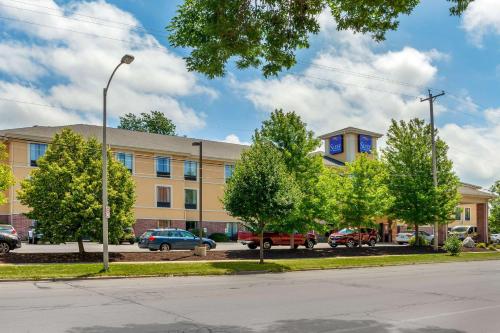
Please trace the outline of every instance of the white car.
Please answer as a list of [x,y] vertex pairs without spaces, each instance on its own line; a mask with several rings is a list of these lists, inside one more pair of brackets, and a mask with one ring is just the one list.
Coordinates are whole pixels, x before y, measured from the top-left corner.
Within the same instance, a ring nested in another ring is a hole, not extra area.
[[491,234],[490,237],[490,241],[493,243],[499,243],[500,245],[500,234]]
[[[402,233],[398,233],[396,237],[396,242],[399,244],[407,244],[412,237],[414,237],[415,233],[416,232],[406,232]],[[434,237],[435,236],[424,231],[419,231],[419,236],[425,239],[430,245],[433,241]]]

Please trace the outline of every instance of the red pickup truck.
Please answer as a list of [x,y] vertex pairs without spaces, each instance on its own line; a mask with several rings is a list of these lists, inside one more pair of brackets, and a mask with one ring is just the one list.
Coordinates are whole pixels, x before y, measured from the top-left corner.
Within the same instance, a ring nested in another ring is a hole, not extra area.
[[[290,245],[291,238],[290,234],[285,233],[269,232],[265,232],[263,236],[263,248],[267,250],[276,245]],[[256,249],[260,244],[260,235],[245,231],[238,231],[238,241],[247,246],[251,249]],[[301,234],[294,234],[294,247],[297,248],[301,245],[305,246],[307,248],[312,249],[317,243],[316,239],[316,235],[313,233],[309,233],[305,235]]]

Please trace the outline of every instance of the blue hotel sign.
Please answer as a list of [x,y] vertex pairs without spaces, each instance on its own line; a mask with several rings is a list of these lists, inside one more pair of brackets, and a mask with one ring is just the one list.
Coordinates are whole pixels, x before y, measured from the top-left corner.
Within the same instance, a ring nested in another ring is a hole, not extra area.
[[343,152],[343,135],[339,135],[331,137],[330,136],[329,147],[329,153],[332,155],[339,154]]
[[358,137],[358,152],[363,153],[371,153],[373,147],[372,144],[372,137],[370,136],[360,134]]

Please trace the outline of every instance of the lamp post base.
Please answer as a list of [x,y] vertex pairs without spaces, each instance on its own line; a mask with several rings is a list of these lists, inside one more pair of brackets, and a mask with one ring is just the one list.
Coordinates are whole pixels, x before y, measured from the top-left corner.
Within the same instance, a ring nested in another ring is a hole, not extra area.
[[205,246],[196,246],[194,250],[194,254],[197,256],[204,257],[206,257],[207,253],[207,250]]

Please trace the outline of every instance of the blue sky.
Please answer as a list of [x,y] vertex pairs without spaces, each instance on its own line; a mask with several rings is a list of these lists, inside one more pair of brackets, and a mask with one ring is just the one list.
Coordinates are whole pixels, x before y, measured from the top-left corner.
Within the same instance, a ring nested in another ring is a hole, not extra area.
[[494,0],[476,0],[462,18],[450,17],[448,13],[449,2],[442,0],[423,0],[411,16],[403,16],[398,31],[388,33],[386,42],[376,44],[368,36],[336,31],[333,19],[326,13],[320,17],[322,32],[312,38],[312,48],[298,52],[299,65],[276,78],[264,79],[258,70],[237,71],[230,65],[227,77],[211,80],[185,70],[182,58],[188,51],[169,48],[164,28],[173,16],[180,1],[150,0],[69,1],[0,0],[0,51],[3,55],[0,62],[0,128],[77,123],[100,123],[101,92],[106,78],[123,53],[133,53],[137,60],[119,72],[113,82],[109,95],[110,124],[116,127],[119,115],[130,112],[137,113],[156,109],[163,112],[177,123],[180,134],[197,137],[235,142],[249,142],[253,131],[274,108],[297,111],[317,135],[348,126],[355,126],[384,133],[391,119],[428,118],[428,104],[420,103],[418,97],[425,96],[427,87],[448,92],[436,104],[437,122],[441,136],[448,142],[457,173],[465,181],[487,186],[500,177],[500,159],[496,142],[500,140],[500,104],[498,97],[500,74],[500,9]]

